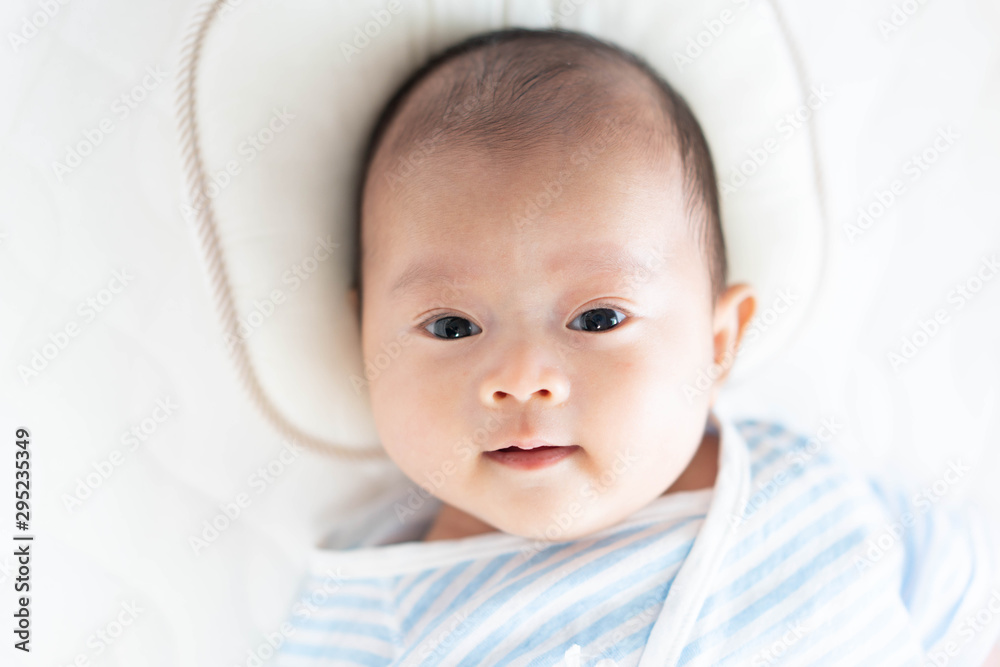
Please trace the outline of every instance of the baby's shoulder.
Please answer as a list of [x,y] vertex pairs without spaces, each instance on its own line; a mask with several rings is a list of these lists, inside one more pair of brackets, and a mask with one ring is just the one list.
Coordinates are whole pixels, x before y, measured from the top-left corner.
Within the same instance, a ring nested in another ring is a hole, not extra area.
[[844,426],[833,418],[825,418],[811,435],[806,435],[775,421],[751,419],[741,419],[733,422],[733,426],[746,443],[752,481],[756,483],[775,476],[804,473],[833,468],[843,472],[846,467],[830,450]]
[[778,422],[749,419],[735,420],[732,425],[746,443],[750,478],[750,492],[744,518],[766,509],[765,514],[773,514],[780,508],[797,511],[814,506],[818,508],[832,502],[842,503],[848,501],[870,522],[883,522],[891,517],[892,512],[878,483],[834,452],[836,439],[845,426],[833,418],[826,418],[808,435],[792,429]]
[[971,462],[950,459],[934,480],[917,482],[891,470],[871,474],[835,451],[840,424],[831,419],[807,436],[777,423],[745,419],[731,423],[746,443],[750,481],[747,499],[731,521],[735,539],[724,564],[759,575],[770,567],[773,582],[797,572],[809,572],[825,583],[845,590],[882,591],[880,601],[909,617],[907,632],[912,632],[928,656],[960,646],[967,664],[981,664],[1000,627],[990,633],[974,632],[968,622],[1000,596],[1000,541],[982,512],[963,498],[961,486],[971,475]]

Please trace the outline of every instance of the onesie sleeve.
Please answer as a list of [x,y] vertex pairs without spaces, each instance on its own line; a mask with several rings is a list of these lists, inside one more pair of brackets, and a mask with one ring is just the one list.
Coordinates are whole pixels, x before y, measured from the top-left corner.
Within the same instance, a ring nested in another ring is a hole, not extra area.
[[961,463],[952,462],[949,471],[939,479],[924,486],[874,480],[870,483],[896,524],[898,540],[905,551],[899,596],[910,614],[912,626],[919,637],[926,657],[925,664],[980,667],[1000,637],[1000,546],[995,523],[988,522],[982,512],[969,503],[956,500],[955,486],[970,469]]

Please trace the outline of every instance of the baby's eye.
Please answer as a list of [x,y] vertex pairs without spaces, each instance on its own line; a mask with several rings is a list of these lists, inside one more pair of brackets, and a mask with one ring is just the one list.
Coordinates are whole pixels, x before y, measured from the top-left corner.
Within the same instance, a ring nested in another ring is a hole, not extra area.
[[481,329],[476,325],[464,318],[453,316],[447,316],[438,319],[428,324],[425,329],[435,336],[440,338],[449,339],[460,338],[481,333]]
[[[585,312],[573,320],[570,326],[571,329],[577,329],[590,332],[605,331],[613,328],[619,324],[625,319],[625,315],[619,311],[609,308],[596,308]],[[572,326],[579,321],[581,324],[578,326]]]

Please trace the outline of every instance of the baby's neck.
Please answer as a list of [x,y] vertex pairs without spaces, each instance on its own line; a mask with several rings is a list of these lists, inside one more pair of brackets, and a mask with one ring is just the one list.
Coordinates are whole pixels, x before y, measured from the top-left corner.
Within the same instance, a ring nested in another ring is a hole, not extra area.
[[424,542],[453,539],[489,533],[499,532],[492,526],[446,503],[442,503],[442,506],[431,527],[422,540]]
[[719,443],[718,433],[710,431],[705,433],[699,447],[686,468],[674,482],[662,495],[680,491],[691,491],[714,487],[718,471]]

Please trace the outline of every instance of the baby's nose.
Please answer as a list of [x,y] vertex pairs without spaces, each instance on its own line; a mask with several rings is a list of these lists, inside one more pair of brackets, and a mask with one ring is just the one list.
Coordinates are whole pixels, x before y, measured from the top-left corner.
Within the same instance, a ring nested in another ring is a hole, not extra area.
[[480,397],[484,405],[495,406],[504,401],[513,401],[526,402],[530,400],[537,400],[550,404],[557,405],[566,401],[570,392],[569,378],[542,350],[526,346],[503,355],[497,367],[486,374],[481,384]]

